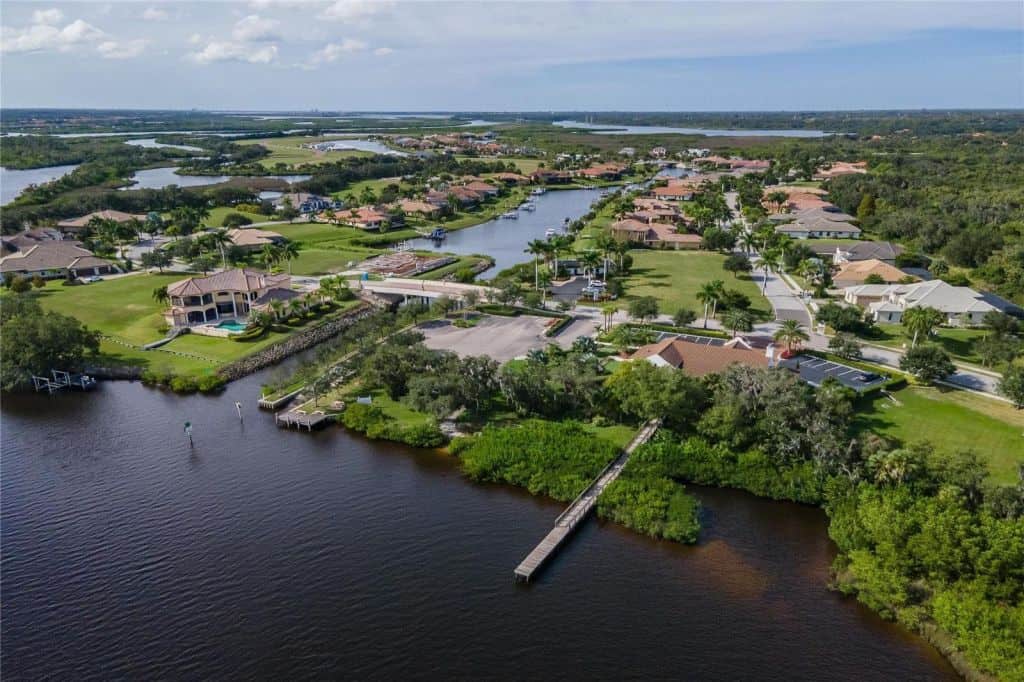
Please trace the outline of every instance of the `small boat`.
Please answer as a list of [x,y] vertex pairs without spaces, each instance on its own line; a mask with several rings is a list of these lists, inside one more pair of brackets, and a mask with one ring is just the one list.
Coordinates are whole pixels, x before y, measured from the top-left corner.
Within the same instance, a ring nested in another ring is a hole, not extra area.
[[519,209],[527,211],[531,211],[531,212],[536,210],[536,206],[532,203],[528,202],[520,206]]
[[509,211],[501,215],[501,218],[506,219],[518,219],[518,213],[515,211]]
[[547,190],[545,189],[547,188],[539,187],[531,191],[531,195],[535,196],[539,196],[545,194]]
[[434,229],[427,237],[433,240],[438,241],[445,239],[447,235],[447,230],[439,227]]
[[548,228],[545,232],[545,237],[549,239],[557,235],[558,233],[556,229],[552,228]]

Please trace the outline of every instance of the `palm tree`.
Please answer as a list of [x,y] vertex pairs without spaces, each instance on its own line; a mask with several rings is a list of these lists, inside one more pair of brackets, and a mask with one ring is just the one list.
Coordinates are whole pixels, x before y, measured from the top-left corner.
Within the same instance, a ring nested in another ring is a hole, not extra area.
[[787,346],[787,352],[792,353],[794,345],[798,345],[805,341],[809,340],[809,336],[804,330],[801,324],[795,320],[785,320],[774,334],[772,338],[776,341],[785,342]]
[[552,277],[549,271],[540,273],[539,283],[542,299],[542,307],[546,302],[546,296],[551,285],[552,281]]
[[701,286],[696,295],[697,300],[703,304],[704,308],[704,320],[703,327],[707,329],[707,324],[709,308],[712,308],[711,317],[714,317],[717,304],[721,297],[724,287],[724,283],[720,280],[714,280]]
[[294,241],[288,241],[278,248],[278,258],[282,258],[288,262],[288,274],[291,275],[291,261],[300,255],[300,248]]
[[225,247],[233,243],[232,239],[228,236],[227,230],[223,229],[219,229],[207,234],[208,243],[215,249],[219,249],[222,259],[222,268],[227,269]]
[[535,288],[539,290],[539,260],[540,256],[545,255],[549,250],[547,242],[540,240],[531,240],[524,252],[534,255],[535,273]]
[[572,243],[572,239],[565,235],[559,235],[551,238],[550,243],[554,257],[554,267],[553,276],[557,278],[559,269],[558,264],[558,258],[560,253],[565,251]]
[[773,249],[767,249],[761,253],[761,264],[764,274],[764,278],[762,288],[762,295],[766,292],[768,277],[769,270],[779,270],[781,261],[778,252]]
[[596,237],[595,244],[601,254],[603,270],[603,278],[608,279],[608,263],[610,254],[615,250],[616,245],[616,241],[608,232],[602,232]]
[[907,332],[913,334],[912,347],[916,346],[919,336],[927,336],[931,334],[935,327],[939,326],[945,319],[941,311],[930,307],[914,307],[903,311],[901,321]]
[[463,295],[463,301],[464,319],[468,319],[468,312],[475,307],[479,303],[480,297],[479,293],[475,290],[471,289]]
[[272,312],[275,321],[280,319],[285,307],[284,302],[278,299],[275,299],[270,301],[268,305]]
[[753,233],[749,231],[742,231],[739,237],[738,242],[746,253],[754,252],[757,241]]
[[585,273],[589,272],[588,281],[592,281],[597,267],[601,262],[601,258],[597,252],[593,251],[587,251],[581,254],[579,261],[583,264]]
[[732,336],[736,336],[738,332],[750,332],[753,328],[753,319],[750,313],[741,309],[732,309],[727,311],[723,317],[722,323],[732,330]]
[[601,307],[604,323],[604,331],[607,332],[611,329],[612,319],[619,309],[618,305],[614,303],[608,303]]
[[267,270],[270,271],[273,264],[279,261],[278,249],[274,246],[270,244],[265,244],[261,251],[261,256]]
[[164,304],[168,303],[169,299],[168,291],[166,285],[160,287],[154,288],[152,292],[152,296],[153,300],[159,303]]

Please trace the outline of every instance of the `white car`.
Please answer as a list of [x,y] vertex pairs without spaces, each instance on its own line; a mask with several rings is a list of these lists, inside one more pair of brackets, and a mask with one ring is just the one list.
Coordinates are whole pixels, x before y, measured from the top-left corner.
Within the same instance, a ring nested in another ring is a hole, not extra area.
[[91,276],[83,279],[82,281],[86,283],[94,283],[103,281],[103,278],[99,276]]

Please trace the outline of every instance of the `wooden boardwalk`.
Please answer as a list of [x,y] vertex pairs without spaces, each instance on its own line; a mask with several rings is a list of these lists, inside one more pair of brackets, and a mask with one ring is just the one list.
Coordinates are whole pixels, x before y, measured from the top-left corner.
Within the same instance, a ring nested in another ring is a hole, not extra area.
[[546,536],[515,569],[514,574],[516,580],[529,582],[541,567],[557,550],[587,516],[594,507],[601,493],[620,475],[633,451],[651,438],[660,426],[661,420],[653,420],[646,423],[634,437],[623,452],[604,469],[601,473],[572,503],[556,520],[554,528]]

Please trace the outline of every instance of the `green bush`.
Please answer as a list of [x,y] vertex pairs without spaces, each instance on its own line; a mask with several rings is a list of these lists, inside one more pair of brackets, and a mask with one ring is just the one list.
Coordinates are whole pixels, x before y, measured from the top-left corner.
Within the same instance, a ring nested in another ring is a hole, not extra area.
[[700,506],[696,499],[686,494],[683,486],[667,478],[645,475],[630,475],[630,469],[634,466],[631,462],[621,476],[604,491],[598,501],[597,512],[601,517],[620,523],[632,529],[650,536],[686,543],[693,543],[697,541],[700,528],[699,513]]
[[222,376],[215,374],[201,376],[197,382],[197,387],[200,392],[205,393],[212,393],[222,391],[227,382]]
[[179,375],[172,378],[169,385],[172,390],[177,393],[192,393],[198,391],[198,382],[194,377]]
[[576,422],[550,422],[538,420],[526,420],[515,426],[503,427],[487,427],[467,444],[458,441],[453,450],[461,456],[463,468],[471,478],[483,481],[506,482],[525,487],[533,494],[543,494],[565,502],[574,499],[620,451],[615,445],[588,432]]
[[356,403],[348,406],[340,416],[341,422],[351,430],[361,432],[371,439],[387,440],[404,443],[415,447],[434,448],[444,445],[447,439],[434,421],[408,426],[404,426],[386,416],[380,409],[373,406]]

